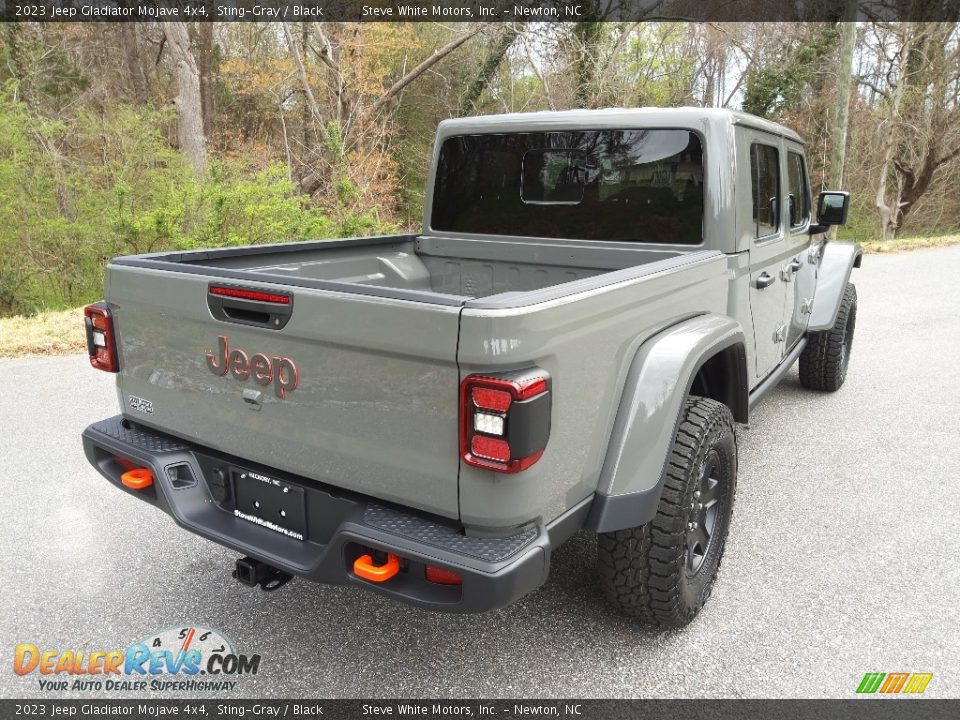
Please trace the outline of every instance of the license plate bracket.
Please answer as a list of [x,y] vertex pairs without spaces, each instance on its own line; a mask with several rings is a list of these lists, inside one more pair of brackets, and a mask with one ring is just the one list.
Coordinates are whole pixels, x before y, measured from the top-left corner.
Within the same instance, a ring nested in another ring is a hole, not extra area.
[[303,540],[306,536],[305,492],[302,487],[259,473],[235,469],[232,473],[236,509],[242,518],[290,537]]

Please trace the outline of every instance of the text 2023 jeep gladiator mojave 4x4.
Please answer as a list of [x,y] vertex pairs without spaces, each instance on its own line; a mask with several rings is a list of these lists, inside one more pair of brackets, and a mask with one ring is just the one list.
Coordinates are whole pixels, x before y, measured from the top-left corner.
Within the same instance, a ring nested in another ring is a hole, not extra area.
[[598,532],[599,583],[613,604],[647,622],[674,627],[690,622],[708,597],[724,550],[738,474],[735,422],[747,423],[751,406],[799,359],[803,386],[833,391],[844,383],[854,331],[857,293],[848,281],[862,254],[858,246],[826,241],[825,230],[845,220],[849,198],[843,192],[821,192],[815,222],[802,140],[789,129],[739,112],[685,108],[554,112],[465,118],[440,123],[427,190],[423,233],[121,257],[108,264],[105,301],[86,308],[88,348],[93,367],[115,373],[122,414],[89,426],[82,435],[87,458],[111,483],[170,514],[179,526],[242,553],[234,574],[243,582],[273,590],[294,575],[321,582],[354,584],[430,609],[471,613],[505,606],[546,582],[552,549],[582,528]]

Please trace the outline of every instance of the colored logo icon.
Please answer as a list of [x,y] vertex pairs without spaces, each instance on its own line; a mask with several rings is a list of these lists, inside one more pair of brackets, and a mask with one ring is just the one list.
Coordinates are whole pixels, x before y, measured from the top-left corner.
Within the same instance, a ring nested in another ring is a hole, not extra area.
[[933,673],[866,673],[855,691],[859,694],[922,694],[933,677]]

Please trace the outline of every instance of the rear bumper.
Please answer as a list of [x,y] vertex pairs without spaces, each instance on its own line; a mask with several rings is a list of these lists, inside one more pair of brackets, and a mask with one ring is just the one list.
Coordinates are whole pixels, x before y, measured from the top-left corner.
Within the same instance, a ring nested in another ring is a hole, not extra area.
[[[357,585],[419,607],[448,612],[483,612],[507,605],[543,585],[548,575],[551,544],[548,529],[537,523],[506,537],[468,537],[451,521],[391,506],[381,502],[233,458],[135,424],[118,416],[90,425],[82,434],[85,453],[91,464],[115,486],[161,509],[187,530],[294,575],[321,583]],[[244,468],[303,488],[306,507],[306,531],[302,541],[235,516],[232,495],[215,501],[211,483],[217,469]],[[372,549],[396,554],[405,560],[403,570],[385,583],[374,583],[357,577],[352,570],[354,560]],[[131,490],[120,482],[125,468],[116,460],[119,455],[152,470],[155,482],[143,490]],[[425,568],[429,563],[460,573],[463,586],[433,584],[425,579]]]

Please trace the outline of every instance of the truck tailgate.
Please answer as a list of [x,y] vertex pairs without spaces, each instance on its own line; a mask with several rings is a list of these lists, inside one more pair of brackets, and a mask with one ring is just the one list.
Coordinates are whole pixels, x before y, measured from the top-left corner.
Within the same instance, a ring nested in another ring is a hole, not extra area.
[[[253,289],[292,294],[290,320],[279,330],[216,319],[208,307],[209,288],[217,283],[209,276],[113,264],[108,267],[107,298],[113,309],[120,345],[119,395],[124,414],[137,422],[253,462],[453,518],[458,517],[458,373],[456,360],[460,307],[307,288],[261,284]],[[220,368],[223,345],[261,363],[260,380],[244,371],[219,373],[208,365],[208,353]],[[282,383],[275,382],[280,364],[285,364]],[[296,366],[296,388],[293,384],[291,364]]]

